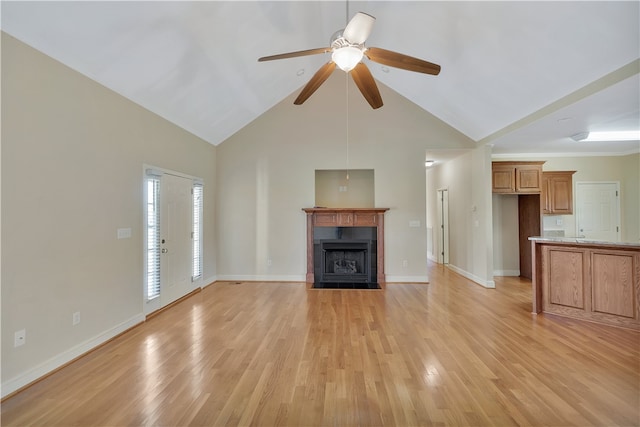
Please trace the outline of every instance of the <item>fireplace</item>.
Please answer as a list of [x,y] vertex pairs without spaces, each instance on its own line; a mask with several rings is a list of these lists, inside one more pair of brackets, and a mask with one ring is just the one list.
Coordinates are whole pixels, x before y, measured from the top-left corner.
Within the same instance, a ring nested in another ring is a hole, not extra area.
[[383,219],[386,208],[356,209],[307,208],[307,246],[307,282],[312,283],[314,288],[352,288],[361,289],[380,288],[379,284],[384,283],[384,246]]

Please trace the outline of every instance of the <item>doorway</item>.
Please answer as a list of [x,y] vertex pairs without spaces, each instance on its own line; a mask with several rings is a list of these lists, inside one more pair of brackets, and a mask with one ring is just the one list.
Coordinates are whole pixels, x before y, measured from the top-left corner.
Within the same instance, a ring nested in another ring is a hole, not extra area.
[[448,189],[437,190],[437,211],[438,219],[437,246],[438,250],[437,257],[437,262],[443,264],[449,264],[449,210]]
[[576,182],[576,236],[592,240],[597,240],[613,242],[620,242],[620,209],[619,182]]

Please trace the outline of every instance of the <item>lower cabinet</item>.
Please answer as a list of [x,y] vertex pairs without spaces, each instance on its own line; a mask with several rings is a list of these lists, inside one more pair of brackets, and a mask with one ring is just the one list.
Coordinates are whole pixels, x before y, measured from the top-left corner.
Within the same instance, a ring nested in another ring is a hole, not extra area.
[[636,251],[544,245],[541,252],[542,276],[542,300],[544,312],[595,321],[603,323],[640,329],[640,313],[638,289],[640,285],[640,252]]

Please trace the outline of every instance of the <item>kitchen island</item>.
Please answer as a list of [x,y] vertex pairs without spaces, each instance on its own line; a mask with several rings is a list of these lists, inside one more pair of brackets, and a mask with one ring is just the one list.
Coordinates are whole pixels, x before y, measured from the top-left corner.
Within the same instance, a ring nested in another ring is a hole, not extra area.
[[530,237],[532,248],[532,263],[533,313],[541,312],[640,330],[640,244],[596,241],[578,238],[552,237]]

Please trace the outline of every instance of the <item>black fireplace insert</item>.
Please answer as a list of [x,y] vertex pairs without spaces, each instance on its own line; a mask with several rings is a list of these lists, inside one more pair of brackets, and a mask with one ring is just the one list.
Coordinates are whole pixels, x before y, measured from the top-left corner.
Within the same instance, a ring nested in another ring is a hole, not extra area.
[[[327,288],[378,289],[379,287],[376,282],[377,270],[377,256],[376,252],[377,244],[375,237],[375,228],[365,227],[317,227],[314,242],[314,288]],[[318,228],[325,228],[326,230],[317,231]]]

